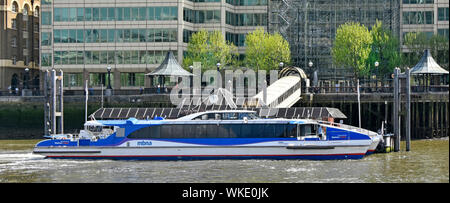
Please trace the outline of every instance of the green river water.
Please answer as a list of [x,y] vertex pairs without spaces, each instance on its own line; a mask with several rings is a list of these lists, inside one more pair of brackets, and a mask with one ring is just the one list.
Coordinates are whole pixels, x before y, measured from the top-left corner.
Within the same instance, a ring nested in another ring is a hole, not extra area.
[[412,141],[411,152],[405,152],[405,143],[402,141],[401,152],[371,155],[359,160],[308,161],[302,160],[223,160],[201,161],[124,161],[102,160],[63,160],[45,159],[41,156],[32,154],[32,147],[40,140],[0,140],[0,183],[21,182],[27,183],[44,182],[111,182],[115,183],[132,182],[171,183],[191,183],[195,182],[208,183],[312,183],[355,183],[389,183],[393,182],[408,183],[427,183],[432,182],[449,183],[449,138],[428,140],[418,140]]

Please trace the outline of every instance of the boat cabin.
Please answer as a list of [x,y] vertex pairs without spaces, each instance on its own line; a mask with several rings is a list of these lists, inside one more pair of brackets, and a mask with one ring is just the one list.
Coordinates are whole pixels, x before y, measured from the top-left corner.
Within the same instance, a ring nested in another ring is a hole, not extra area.
[[113,126],[107,126],[97,121],[87,121],[84,125],[84,130],[81,130],[80,133],[80,137],[92,137],[94,136],[100,138],[104,138],[110,135],[114,132]]

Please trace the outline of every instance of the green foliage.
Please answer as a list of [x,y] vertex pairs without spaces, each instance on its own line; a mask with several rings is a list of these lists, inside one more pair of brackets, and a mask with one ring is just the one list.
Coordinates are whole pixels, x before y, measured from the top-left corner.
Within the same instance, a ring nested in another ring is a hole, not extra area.
[[245,41],[246,47],[246,57],[244,62],[247,67],[256,70],[268,70],[278,69],[280,61],[285,64],[289,64],[291,59],[289,43],[278,33],[272,34],[267,33],[261,28],[248,34]]
[[186,55],[183,60],[183,66],[186,68],[190,66],[195,62],[201,62],[202,66],[202,70],[215,69],[217,63],[221,63],[223,66],[227,65],[234,64],[238,54],[236,46],[228,42],[226,42],[224,37],[220,31],[215,31],[209,32],[205,30],[201,30],[192,35],[189,43],[187,48]]
[[332,48],[332,54],[336,65],[351,68],[354,72],[354,76],[356,80],[359,76],[367,75],[370,71],[367,65],[367,60],[372,49],[373,38],[367,27],[358,23],[353,22],[349,22],[342,25],[337,29],[335,42]]
[[[390,75],[393,71],[395,67],[400,67],[402,63],[402,59],[400,51],[400,43],[398,38],[393,35],[390,31],[382,27],[381,21],[377,21],[370,32],[373,40],[372,44],[372,48],[368,58],[367,63],[369,70],[372,74],[376,74],[379,76],[383,76]],[[379,62],[378,70],[375,66],[375,62]]]

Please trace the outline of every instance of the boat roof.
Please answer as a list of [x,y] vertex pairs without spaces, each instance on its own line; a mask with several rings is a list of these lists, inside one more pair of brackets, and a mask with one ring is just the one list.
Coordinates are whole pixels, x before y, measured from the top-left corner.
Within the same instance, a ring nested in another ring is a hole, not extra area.
[[[177,119],[163,120],[140,120],[132,118],[125,120],[98,120],[94,121],[97,125],[99,124],[105,126],[116,126],[139,125],[150,125],[173,124],[182,124],[192,120],[192,119],[204,114],[213,113],[255,113],[254,111],[242,110],[235,110],[233,111],[210,111],[197,113]],[[317,124],[322,126],[326,126],[343,129],[359,133],[371,135],[372,136],[377,135],[377,133],[369,130],[339,123],[334,123],[330,122],[311,119],[286,119],[282,118],[268,119],[261,118],[263,119],[249,120],[250,123],[270,123],[277,124],[275,123],[304,124]],[[203,123],[211,123],[218,122],[218,120],[202,120],[200,121],[194,121],[200,124]],[[227,121],[220,120],[221,123],[226,122],[236,122],[231,120]],[[88,121],[89,123],[92,121]]]
[[131,118],[135,118],[141,120],[147,120],[159,117],[166,119],[175,119],[195,113],[210,111],[237,110],[243,110],[256,111],[259,117],[270,118],[304,119],[319,119],[328,118],[343,119],[348,118],[339,109],[324,107],[302,107],[280,108],[239,108],[235,109],[225,108],[225,106],[216,106],[218,105],[206,106],[203,105],[190,108],[137,108],[100,108],[88,117],[98,120],[125,120]]

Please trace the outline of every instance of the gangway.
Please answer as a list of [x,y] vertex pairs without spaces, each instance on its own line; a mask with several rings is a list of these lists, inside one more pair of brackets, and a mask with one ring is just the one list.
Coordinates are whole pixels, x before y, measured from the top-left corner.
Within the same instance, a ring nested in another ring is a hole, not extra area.
[[297,76],[287,76],[279,79],[267,88],[267,98],[265,102],[263,99],[264,90],[260,92],[253,97],[259,101],[264,101],[265,105],[272,108],[288,108],[295,104],[300,98],[301,94],[301,78]]
[[264,91],[260,92],[252,98],[258,100],[258,106],[262,107],[264,106],[272,108],[290,108],[301,99],[302,79],[304,79],[304,81],[308,80],[303,70],[299,68],[295,67],[289,67],[291,68],[286,68],[279,72],[279,76],[280,78],[266,89],[266,101],[264,101]]
[[[302,85],[308,86],[308,79],[302,69],[297,67],[288,67],[290,68],[285,68],[279,72],[279,79],[267,88],[251,98],[235,97],[234,98],[233,93],[223,88],[219,88],[215,93],[205,97],[188,99],[184,98],[177,106],[177,108],[189,108],[187,109],[203,108],[203,106],[214,109],[235,109],[239,107],[267,108],[290,108],[301,99]],[[264,96],[264,92],[266,92],[266,96]]]

